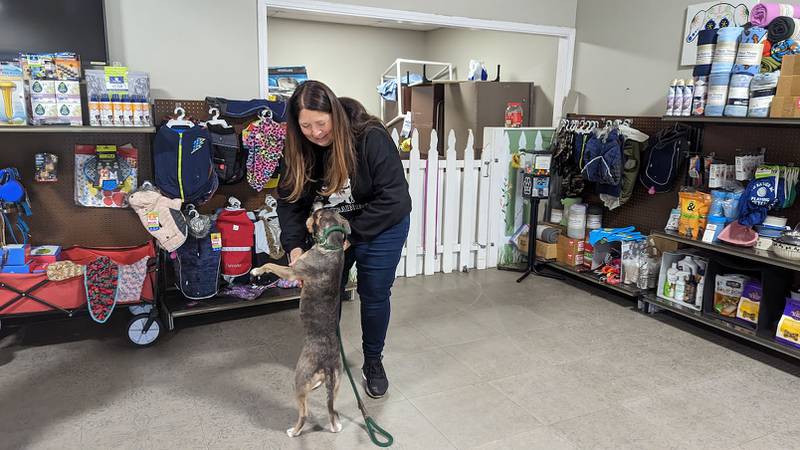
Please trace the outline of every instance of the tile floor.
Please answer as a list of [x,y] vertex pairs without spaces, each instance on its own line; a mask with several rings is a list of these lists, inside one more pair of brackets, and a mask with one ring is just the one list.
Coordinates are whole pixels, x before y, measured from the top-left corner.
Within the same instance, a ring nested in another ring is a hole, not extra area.
[[[800,365],[667,315],[648,317],[632,310],[632,301],[609,298],[576,282],[533,278],[517,286],[514,273],[491,271],[397,280],[385,362],[392,386],[388,397],[367,402],[375,418],[395,436],[397,449],[624,449],[773,449],[800,448],[797,413]],[[361,426],[362,422],[348,385],[343,386],[338,404],[345,428],[338,436],[321,429],[326,420],[323,390],[312,395],[310,424],[301,438],[289,439],[283,432],[296,418],[291,392],[293,368],[300,345],[298,310],[284,307],[262,315],[201,324],[185,321],[152,349],[131,349],[118,337],[127,318],[118,313],[115,324],[102,327],[78,321],[33,326],[0,339],[0,448],[107,449],[115,448],[226,449],[373,449]],[[352,367],[361,365],[358,307],[352,302],[346,304],[341,325]]]

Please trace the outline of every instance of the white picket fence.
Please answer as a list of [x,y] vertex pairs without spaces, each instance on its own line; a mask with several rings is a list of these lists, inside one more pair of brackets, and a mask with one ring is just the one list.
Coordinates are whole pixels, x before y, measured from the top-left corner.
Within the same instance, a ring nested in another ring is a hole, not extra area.
[[[426,160],[420,158],[418,131],[412,133],[412,148],[409,159],[403,161],[412,200],[411,224],[409,234],[396,275],[410,277],[422,274],[429,275],[438,272],[449,273],[467,268],[486,269],[487,265],[490,181],[488,177],[489,157],[484,151],[483,160],[475,160],[473,148],[474,138],[471,129],[466,143],[463,159],[456,159],[456,140],[454,130],[449,133],[444,160],[440,160],[437,150],[438,138],[436,131],[432,131],[430,147]],[[395,129],[392,134],[396,144],[400,140]]]

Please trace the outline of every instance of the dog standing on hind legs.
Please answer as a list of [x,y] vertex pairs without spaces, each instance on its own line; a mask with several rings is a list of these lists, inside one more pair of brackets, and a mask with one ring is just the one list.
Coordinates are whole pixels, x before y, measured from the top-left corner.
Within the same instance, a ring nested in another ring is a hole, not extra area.
[[287,430],[287,436],[296,437],[300,435],[308,415],[307,397],[309,393],[321,384],[325,385],[328,398],[327,404],[330,421],[329,430],[335,433],[341,431],[342,427],[338,414],[334,408],[334,402],[341,382],[342,366],[337,330],[339,320],[340,294],[346,237],[350,232],[349,223],[334,209],[318,209],[308,219],[307,226],[316,243],[310,250],[297,259],[291,267],[268,264],[252,270],[251,274],[255,276],[271,273],[288,280],[299,280],[303,282],[300,300],[300,313],[304,334],[304,342],[295,370],[295,395],[299,411],[297,424]]

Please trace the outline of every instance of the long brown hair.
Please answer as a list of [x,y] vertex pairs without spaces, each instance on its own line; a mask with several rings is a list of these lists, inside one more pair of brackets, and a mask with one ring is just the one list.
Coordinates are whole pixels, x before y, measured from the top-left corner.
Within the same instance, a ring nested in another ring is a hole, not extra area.
[[358,142],[367,130],[376,127],[386,130],[383,122],[378,118],[368,113],[365,107],[359,101],[349,97],[340,97],[339,100],[347,114],[350,121],[351,129],[355,140]]
[[286,165],[285,177],[281,182],[284,189],[288,192],[287,201],[296,202],[304,195],[307,184],[312,181],[312,174],[314,158],[312,144],[303,134],[299,125],[300,110],[307,109],[331,114],[333,140],[330,148],[325,155],[326,164],[323,184],[326,188],[321,194],[327,196],[340,191],[345,187],[351,174],[355,169],[356,159],[352,132],[348,115],[339,100],[329,87],[318,81],[309,80],[300,85],[289,100],[287,107],[287,135],[283,161]]

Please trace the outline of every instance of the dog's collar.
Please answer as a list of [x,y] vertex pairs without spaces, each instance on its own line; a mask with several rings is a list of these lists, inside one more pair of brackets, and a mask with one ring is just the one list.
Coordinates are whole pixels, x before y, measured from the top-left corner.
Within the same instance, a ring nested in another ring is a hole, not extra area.
[[346,236],[347,233],[344,227],[340,225],[335,225],[328,227],[324,228],[320,236],[315,237],[316,244],[326,250],[331,250],[331,251],[343,249],[343,244],[341,245],[331,244],[327,242],[329,235],[335,232],[340,232]]

